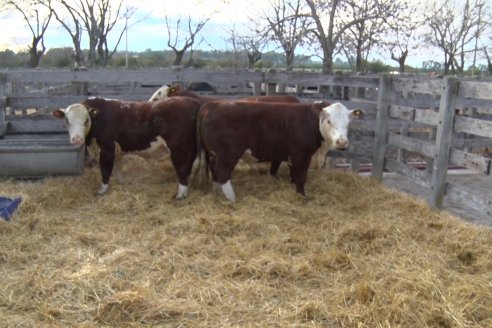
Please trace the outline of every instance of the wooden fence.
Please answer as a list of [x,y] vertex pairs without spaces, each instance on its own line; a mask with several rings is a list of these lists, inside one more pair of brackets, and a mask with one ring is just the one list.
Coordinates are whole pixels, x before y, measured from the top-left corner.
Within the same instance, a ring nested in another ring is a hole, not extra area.
[[[491,167],[491,159],[479,153],[473,152],[474,148],[492,147],[492,81],[484,82],[446,77],[442,79],[398,79],[383,75],[380,80],[372,176],[381,181],[384,170],[394,172],[407,177],[429,189],[429,205],[442,209],[445,196],[458,200],[462,205],[488,216],[492,215],[492,179],[490,179]],[[447,178],[448,165],[456,165],[465,167],[483,175],[481,182],[482,187],[472,188],[451,183]],[[416,169],[405,162],[404,152],[417,153],[427,159],[427,167],[424,171]],[[427,100],[427,106],[421,103],[419,107],[410,107],[408,101],[398,101],[398,95],[410,93]],[[407,135],[410,127],[417,129],[427,128],[428,138],[413,138]],[[396,159],[388,155],[388,147],[396,147],[400,155]],[[395,130],[390,127],[399,122],[404,122],[404,129]]]
[[[475,170],[484,176],[486,183],[490,182],[491,161],[480,152],[485,147],[492,147],[492,80],[460,79],[447,77],[443,79],[394,76],[389,75],[355,76],[332,75],[304,72],[272,72],[185,70],[101,70],[79,71],[57,70],[22,70],[0,71],[0,130],[8,124],[8,133],[18,133],[67,132],[59,120],[40,121],[28,115],[29,111],[46,112],[78,102],[90,96],[99,96],[129,100],[147,100],[159,86],[166,84],[179,84],[187,86],[194,82],[206,82],[214,88],[214,94],[229,97],[255,94],[291,93],[306,102],[320,99],[343,102],[348,108],[361,108],[367,113],[364,119],[352,122],[349,136],[351,143],[348,152],[333,151],[329,153],[331,163],[340,162],[349,163],[353,170],[359,170],[361,164],[372,164],[372,177],[381,180],[384,171],[395,172],[429,188],[429,203],[436,208],[442,207],[444,196],[457,198],[485,213],[491,213],[491,196],[449,182],[447,178],[448,165],[457,165]],[[423,160],[426,164],[423,169],[416,168],[416,161],[421,165]]]

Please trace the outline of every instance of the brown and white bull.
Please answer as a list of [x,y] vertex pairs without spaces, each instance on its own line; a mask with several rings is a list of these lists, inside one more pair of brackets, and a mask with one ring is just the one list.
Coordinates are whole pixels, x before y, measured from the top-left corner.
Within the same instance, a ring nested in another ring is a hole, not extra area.
[[[191,91],[183,90],[179,85],[173,86],[164,85],[157,90],[148,101],[155,102],[170,97],[183,96],[190,97],[198,100],[202,104],[211,101],[237,101],[254,102],[252,103],[261,102],[297,103],[301,103],[297,97],[289,95],[284,95],[252,96],[237,98],[229,98],[231,99],[201,95]],[[255,172],[259,171],[257,164],[257,160],[255,158],[251,157],[249,153],[244,153],[241,160],[249,165]],[[269,172],[271,175],[275,176],[280,165],[280,161],[278,162],[272,162],[270,168]],[[324,162],[326,155],[326,151],[322,154],[323,149],[320,148],[320,153],[315,155],[316,159],[315,163]]]
[[197,114],[201,104],[193,99],[185,97],[175,97],[154,103],[146,102],[128,102],[98,98],[90,98],[80,103],[71,105],[64,110],[54,110],[53,115],[66,121],[71,143],[79,145],[94,138],[100,149],[99,161],[102,180],[102,184],[97,193],[102,194],[107,192],[115,158],[115,150],[118,145],[123,152],[133,152],[146,151],[159,137],[165,141],[169,149],[172,162],[179,181],[179,185],[176,199],[182,199],[188,195],[188,180],[192,170],[193,163],[197,156],[196,123]]
[[344,105],[337,103],[324,107],[323,103],[303,104],[224,102],[207,102],[201,108],[198,115],[198,133],[202,148],[210,157],[210,169],[215,188],[219,186],[226,198],[230,201],[235,202],[235,194],[230,179],[235,166],[239,159],[247,151],[260,162],[267,161],[278,163],[289,160],[291,164],[291,178],[296,187],[297,192],[305,195],[304,187],[311,158],[323,142],[331,148],[345,149],[349,146],[348,135],[348,129],[350,120],[355,117],[363,117],[363,112],[359,110],[348,110]]

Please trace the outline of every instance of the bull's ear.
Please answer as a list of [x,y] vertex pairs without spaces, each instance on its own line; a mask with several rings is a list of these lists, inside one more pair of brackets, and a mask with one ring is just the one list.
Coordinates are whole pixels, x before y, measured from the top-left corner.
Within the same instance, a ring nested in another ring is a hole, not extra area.
[[329,120],[329,113],[327,111],[323,111],[322,108],[318,111],[320,111],[319,117],[320,123],[324,123],[324,121]]
[[323,108],[330,106],[330,103],[329,103],[325,101],[321,100],[319,101],[315,101],[312,103],[312,107],[314,110],[321,111],[323,110]]
[[364,111],[363,111],[359,109],[356,109],[351,111],[351,115],[353,118],[362,119],[364,116]]
[[61,109],[57,109],[53,111],[52,114],[54,116],[57,118],[61,119],[65,118],[65,112]]
[[97,117],[100,113],[100,110],[96,108],[90,108],[88,112],[89,112],[90,117],[93,118]]

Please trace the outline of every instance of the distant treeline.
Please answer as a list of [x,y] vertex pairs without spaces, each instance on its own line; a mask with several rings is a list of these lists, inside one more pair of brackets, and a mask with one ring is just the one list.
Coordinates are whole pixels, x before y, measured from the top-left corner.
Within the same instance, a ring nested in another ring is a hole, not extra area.
[[[170,50],[157,51],[149,49],[141,52],[126,51],[121,51],[114,53],[106,67],[137,68],[160,67],[171,67],[175,57],[175,53]],[[248,64],[246,54],[229,51],[209,51],[195,50],[184,59],[183,66],[187,67],[216,69],[225,68],[235,68],[240,69],[247,68]],[[41,59],[39,68],[74,68],[73,52],[73,48],[67,47],[65,48],[53,48],[47,51]],[[26,52],[20,52],[16,53],[10,50],[0,51],[0,68],[12,68],[29,67],[29,54]],[[282,53],[272,51],[262,54],[261,60],[256,63],[255,68],[262,69],[274,68],[279,69],[285,68],[285,59]],[[294,69],[303,69],[317,71],[322,71],[322,64],[320,60],[316,58],[303,56],[296,56]],[[384,72],[397,71],[398,67],[388,65],[379,60],[367,63],[368,71],[373,72]],[[335,58],[334,65],[335,70],[344,71],[351,71],[352,69],[350,65],[339,58]],[[435,69],[420,69],[409,67],[407,72],[435,71]]]

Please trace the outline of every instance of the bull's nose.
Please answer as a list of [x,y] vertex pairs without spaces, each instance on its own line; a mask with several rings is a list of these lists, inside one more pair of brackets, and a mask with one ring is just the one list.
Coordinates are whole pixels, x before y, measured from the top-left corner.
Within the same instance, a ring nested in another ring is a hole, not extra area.
[[336,145],[335,145],[338,150],[346,150],[348,147],[348,140],[344,139],[339,139],[336,141]]
[[70,142],[75,145],[80,145],[84,143],[84,138],[83,138],[79,136],[73,136],[75,137],[71,137]]

